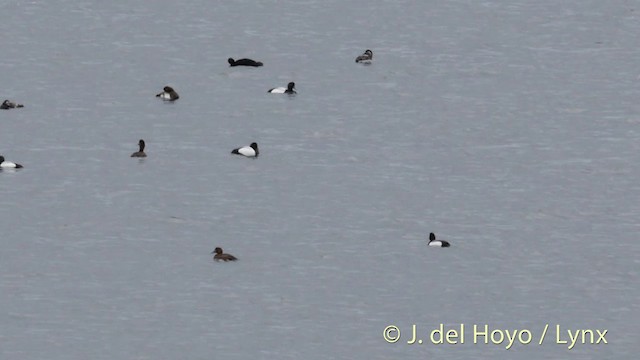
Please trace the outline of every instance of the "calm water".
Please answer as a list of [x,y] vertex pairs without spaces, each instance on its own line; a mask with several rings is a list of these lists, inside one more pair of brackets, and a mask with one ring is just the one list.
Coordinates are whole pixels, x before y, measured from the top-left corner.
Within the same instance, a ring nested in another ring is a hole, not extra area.
[[[0,171],[0,359],[497,359],[629,359],[638,354],[640,249],[637,238],[640,227],[640,115],[637,35],[640,31],[637,1],[527,1],[287,1],[66,1],[5,1],[2,5],[1,96],[26,104],[24,109],[0,112],[0,154],[26,168]],[[473,344],[473,324],[493,329],[528,330],[532,335],[531,345]],[[566,330],[607,330],[607,344],[556,344],[556,324],[561,326],[560,340],[569,340]],[[446,328],[466,325],[465,344],[435,346],[427,334],[443,322]],[[262,155],[256,160],[230,156],[230,150],[254,141],[259,143]],[[217,245],[240,258],[238,263],[214,264],[209,253]],[[248,57],[265,62],[264,68],[229,68],[225,59]],[[153,97],[167,84],[182,95],[176,103],[164,103]],[[267,95],[267,89],[296,81],[298,96]],[[383,341],[382,330],[391,324],[401,327],[401,340],[393,345]],[[429,231],[453,243],[449,250],[426,247]],[[375,53],[372,66],[358,66],[353,59],[369,47]],[[130,159],[140,137],[147,141],[146,160]],[[423,345],[409,345],[411,325],[416,323]],[[546,324],[551,325],[543,345],[537,343]]]

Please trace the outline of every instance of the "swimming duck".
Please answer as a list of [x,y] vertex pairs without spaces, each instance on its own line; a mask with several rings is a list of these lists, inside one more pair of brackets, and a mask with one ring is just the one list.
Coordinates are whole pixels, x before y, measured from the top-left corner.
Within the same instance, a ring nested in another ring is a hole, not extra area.
[[273,88],[267,91],[270,93],[279,94],[287,93],[285,94],[296,94],[297,92],[295,88],[295,83],[293,82],[289,82],[287,88],[281,87]]
[[218,247],[216,247],[212,253],[213,254],[215,253],[214,257],[213,255],[213,260],[218,261],[223,261],[225,262],[230,261],[234,261],[238,260],[236,257],[230,254],[223,253],[223,252],[222,248]]
[[356,63],[359,63],[370,64],[372,60],[373,56],[373,54],[371,50],[366,50],[362,55],[358,56],[355,60]]
[[237,60],[235,60],[232,58],[228,58],[228,62],[232,67],[237,66],[247,66],[258,67],[263,66],[263,63],[261,62],[250,59],[245,58]]
[[178,94],[173,88],[169,86],[165,86],[163,89],[164,91],[156,95],[156,97],[159,97],[164,100],[169,101],[174,101],[180,98]]
[[25,106],[21,104],[18,104],[12,101],[7,99],[1,104],[0,105],[0,109],[4,109],[21,108]]
[[19,164],[8,161],[7,160],[6,162],[4,157],[0,155],[0,168],[14,168],[12,169],[19,168],[23,168],[23,166]]
[[429,243],[428,244],[429,246],[438,247],[450,247],[450,243],[448,241],[440,240],[436,240],[436,237],[434,233],[430,233],[429,239],[430,239]]
[[139,151],[135,152],[132,155],[131,153],[131,157],[145,157],[147,156],[145,152],[144,153],[145,145],[145,141],[142,139],[140,139],[138,144],[139,146]]
[[245,146],[238,148],[232,150],[231,153],[232,154],[242,155],[246,157],[256,157],[259,155],[258,144],[254,142],[249,145],[250,146]]

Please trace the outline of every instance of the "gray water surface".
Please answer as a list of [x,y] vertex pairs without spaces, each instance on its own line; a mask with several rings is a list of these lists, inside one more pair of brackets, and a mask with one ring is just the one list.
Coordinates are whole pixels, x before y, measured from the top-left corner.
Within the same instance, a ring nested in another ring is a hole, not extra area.
[[[640,172],[638,2],[621,0],[603,1],[332,1],[33,1],[5,1],[2,5],[1,97],[24,103],[26,108],[0,112],[0,154],[26,168],[0,171],[0,359],[473,359],[632,359],[639,351],[639,289]],[[530,330],[532,344],[473,344],[473,324],[493,329]],[[607,330],[607,344],[556,344],[555,328]],[[465,345],[432,345],[427,333],[441,325],[467,328]],[[231,149],[257,141],[262,154],[255,160],[230,155]],[[248,57],[264,62],[264,68],[229,68],[226,59]],[[235,263],[213,263],[210,253],[217,245],[241,259]],[[172,85],[182,97],[172,104],[153,97],[166,85]],[[298,96],[266,94],[267,89],[285,84],[295,80]],[[383,329],[390,324],[401,328],[401,341],[391,345],[382,338]],[[448,250],[426,247],[429,231],[453,244]],[[129,158],[141,137],[147,142],[147,159]],[[371,48],[375,57],[371,66],[355,64],[354,57]],[[418,327],[423,344],[407,345],[413,323]],[[551,327],[543,345],[537,343],[546,323]]]

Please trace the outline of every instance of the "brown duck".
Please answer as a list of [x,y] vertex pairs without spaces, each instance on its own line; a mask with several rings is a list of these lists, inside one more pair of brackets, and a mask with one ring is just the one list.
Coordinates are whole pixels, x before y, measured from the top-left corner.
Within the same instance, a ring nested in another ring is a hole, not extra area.
[[223,261],[225,262],[230,261],[234,261],[238,260],[236,257],[230,254],[223,253],[223,249],[219,247],[216,247],[212,253],[213,254],[215,253],[213,260],[218,261]]

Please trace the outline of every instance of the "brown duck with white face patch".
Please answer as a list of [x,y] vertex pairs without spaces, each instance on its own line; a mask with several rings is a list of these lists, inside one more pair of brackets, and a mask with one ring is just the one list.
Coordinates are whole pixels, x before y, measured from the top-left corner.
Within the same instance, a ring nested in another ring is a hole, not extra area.
[[230,254],[227,254],[223,252],[222,248],[218,247],[216,247],[212,253],[213,254],[215,253],[213,260],[218,261],[223,261],[225,262],[230,261],[234,261],[238,260],[236,257]]

